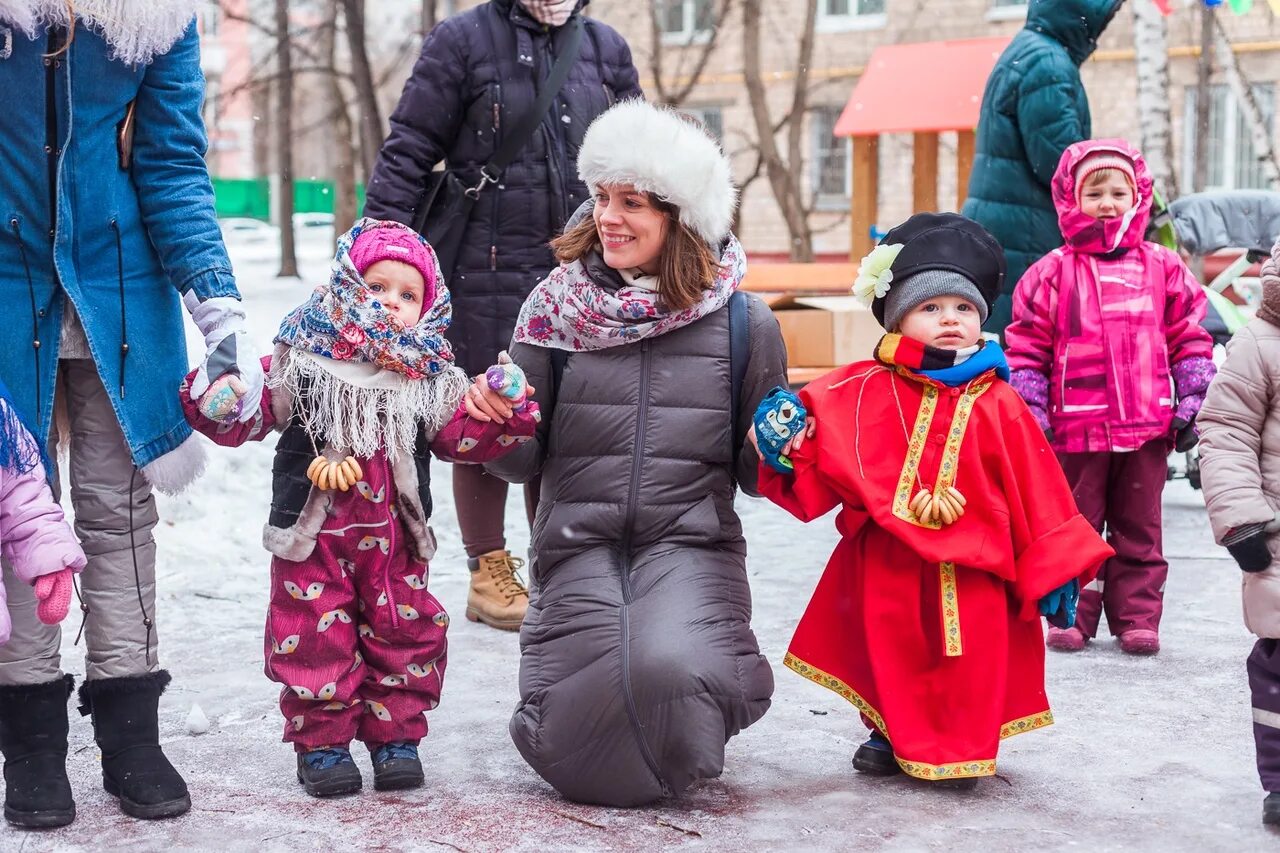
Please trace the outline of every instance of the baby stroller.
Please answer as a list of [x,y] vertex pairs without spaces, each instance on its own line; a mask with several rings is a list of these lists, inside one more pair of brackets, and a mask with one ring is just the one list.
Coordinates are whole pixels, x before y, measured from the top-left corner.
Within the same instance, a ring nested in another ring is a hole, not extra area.
[[[1267,257],[1280,230],[1280,193],[1261,190],[1200,192],[1179,198],[1166,207],[1157,197],[1157,211],[1148,232],[1147,238],[1201,259],[1224,249],[1245,249],[1243,253],[1205,286],[1209,309],[1203,325],[1210,332],[1216,346],[1224,346],[1248,318],[1238,305],[1222,294],[1228,286],[1241,283],[1240,278],[1249,268]],[[1185,478],[1195,490],[1201,488],[1198,452],[1194,449],[1186,454],[1183,471],[1170,466],[1169,479]]]

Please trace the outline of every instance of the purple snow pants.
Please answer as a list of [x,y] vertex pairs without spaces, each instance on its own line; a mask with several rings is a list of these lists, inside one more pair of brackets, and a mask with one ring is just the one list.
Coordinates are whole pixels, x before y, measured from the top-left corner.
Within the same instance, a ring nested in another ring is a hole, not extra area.
[[1253,712],[1253,727],[1258,771],[1262,787],[1268,792],[1280,792],[1280,641],[1273,639],[1258,639],[1247,661],[1247,670],[1251,689]]
[[1116,636],[1130,629],[1158,630],[1168,567],[1162,553],[1162,494],[1167,474],[1167,459],[1171,446],[1166,439],[1156,439],[1131,452],[1062,453],[1058,456],[1080,512],[1101,534],[1105,529],[1107,540],[1116,553],[1099,571],[1096,580],[1081,591],[1076,624],[1087,638],[1095,637],[1104,608],[1111,633]]

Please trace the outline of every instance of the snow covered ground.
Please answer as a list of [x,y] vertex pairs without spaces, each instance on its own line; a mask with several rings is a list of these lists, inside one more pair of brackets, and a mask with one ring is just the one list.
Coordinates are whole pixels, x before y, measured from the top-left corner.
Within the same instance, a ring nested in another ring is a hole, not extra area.
[[[211,447],[210,473],[182,497],[161,500],[159,625],[162,661],[175,678],[161,705],[161,731],[167,752],[190,783],[194,808],[181,819],[150,824],[126,818],[101,788],[98,756],[87,719],[73,718],[69,766],[80,815],[70,829],[25,834],[0,826],[0,851],[373,849],[378,850],[619,850],[640,848],[862,850],[1264,850],[1278,841],[1259,824],[1261,797],[1253,765],[1250,710],[1244,664],[1251,643],[1239,616],[1239,573],[1224,551],[1213,546],[1200,496],[1180,482],[1166,495],[1166,549],[1172,563],[1161,654],[1152,660],[1126,657],[1107,639],[1076,656],[1050,655],[1048,679],[1057,725],[1005,742],[998,776],[971,793],[938,790],[902,777],[882,781],[854,774],[849,758],[864,732],[851,705],[780,666],[787,643],[836,538],[830,519],[803,526],[762,500],[740,500],[748,535],[757,633],[778,679],[773,707],[763,720],[729,743],[725,774],[663,808],[619,810],[584,807],[563,801],[522,762],[506,734],[507,719],[516,700],[517,637],[454,618],[445,694],[422,749],[429,777],[425,788],[409,793],[373,793],[367,756],[357,752],[368,786],[363,794],[326,803],[308,798],[293,778],[293,751],[281,742],[275,687],[261,673],[268,559],[259,542],[268,503],[270,443],[233,451]],[[307,283],[276,279],[270,261],[238,259],[237,268],[258,340],[265,348],[279,318],[325,276],[326,259],[317,253],[303,262]],[[432,588],[457,618],[462,614],[468,578],[452,509],[448,466],[435,466],[435,525],[441,548],[432,568]],[[512,549],[519,554],[528,545],[514,491],[509,509]],[[82,673],[81,652],[72,646],[78,615],[72,612],[64,646],[68,671]],[[191,736],[185,723],[197,703],[212,723],[207,734]]]

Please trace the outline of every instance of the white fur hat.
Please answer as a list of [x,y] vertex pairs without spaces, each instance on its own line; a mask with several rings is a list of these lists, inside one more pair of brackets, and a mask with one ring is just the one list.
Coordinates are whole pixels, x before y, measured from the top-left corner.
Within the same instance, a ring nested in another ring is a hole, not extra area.
[[701,129],[671,109],[655,106],[638,99],[619,103],[595,119],[587,131],[578,155],[578,175],[590,188],[620,184],[630,184],[679,208],[679,220],[708,242],[717,246],[729,235],[737,193],[732,181],[729,162],[716,142]]

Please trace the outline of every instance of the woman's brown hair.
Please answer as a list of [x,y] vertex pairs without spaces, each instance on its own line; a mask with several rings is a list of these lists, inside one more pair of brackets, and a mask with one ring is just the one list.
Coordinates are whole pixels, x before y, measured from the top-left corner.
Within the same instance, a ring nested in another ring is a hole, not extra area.
[[[658,283],[658,297],[669,310],[680,311],[695,305],[705,290],[712,284],[719,265],[711,247],[679,219],[679,209],[646,193],[649,202],[667,218],[666,234],[659,258]],[[580,260],[593,251],[600,251],[600,239],[593,216],[589,216],[550,243],[558,260],[564,264]]]

